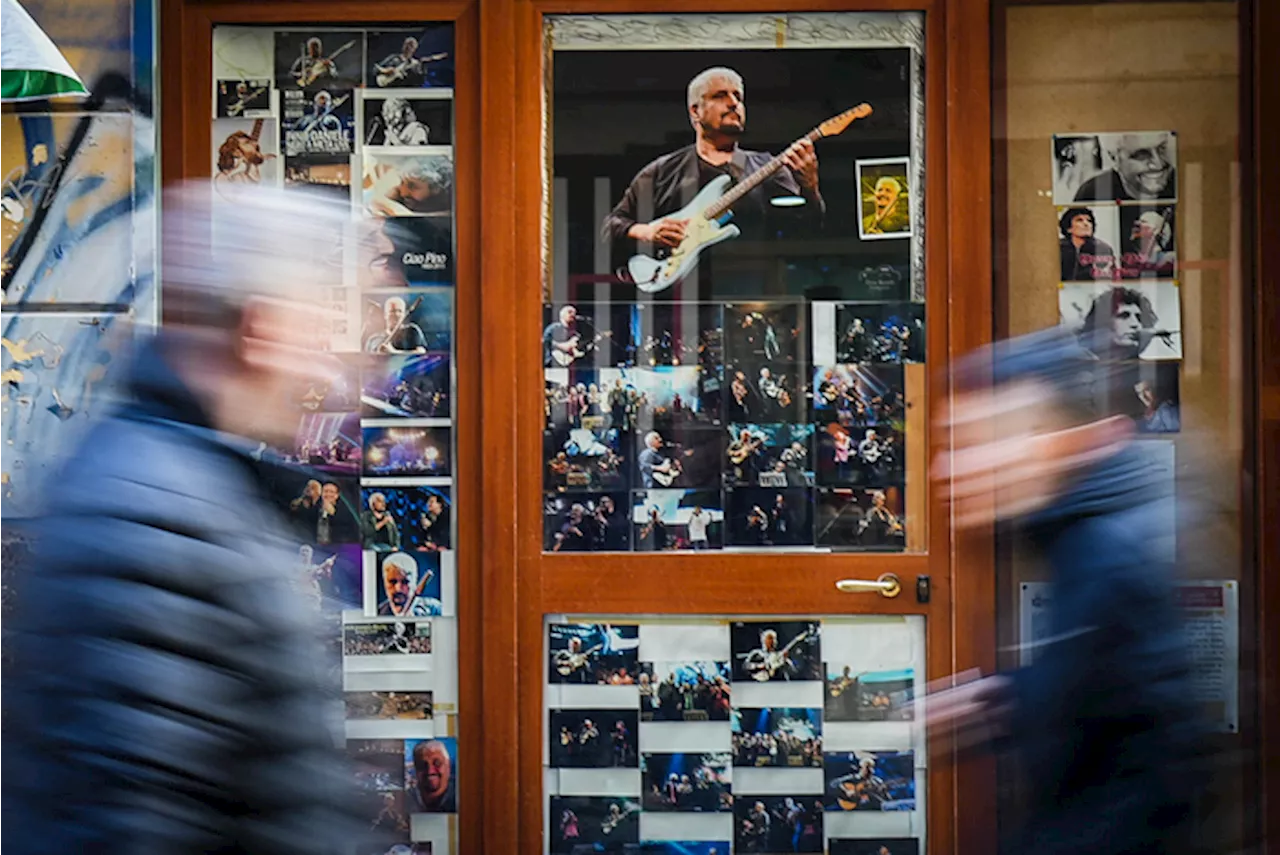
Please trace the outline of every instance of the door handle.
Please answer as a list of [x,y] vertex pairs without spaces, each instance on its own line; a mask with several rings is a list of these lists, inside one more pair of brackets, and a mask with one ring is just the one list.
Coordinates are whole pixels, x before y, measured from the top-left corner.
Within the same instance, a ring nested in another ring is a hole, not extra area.
[[901,584],[898,576],[890,571],[879,576],[877,580],[847,579],[839,580],[836,584],[837,589],[844,593],[879,592],[884,598],[895,598],[901,593]]

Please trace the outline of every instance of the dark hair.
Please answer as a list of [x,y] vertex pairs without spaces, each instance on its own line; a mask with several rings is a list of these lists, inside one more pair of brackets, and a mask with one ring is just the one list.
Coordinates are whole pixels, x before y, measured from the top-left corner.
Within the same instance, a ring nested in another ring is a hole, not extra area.
[[1139,309],[1139,320],[1144,329],[1154,327],[1158,319],[1150,299],[1140,291],[1129,287],[1117,286],[1101,293],[1094,300],[1083,322],[1082,335],[1091,336],[1100,331],[1108,331],[1108,324],[1118,308],[1124,305],[1136,305]]
[[1092,231],[1096,233],[1096,220],[1091,210],[1083,207],[1074,207],[1066,210],[1060,217],[1059,222],[1060,233],[1063,238],[1069,237],[1071,225],[1074,219],[1079,216],[1085,216],[1089,219]]

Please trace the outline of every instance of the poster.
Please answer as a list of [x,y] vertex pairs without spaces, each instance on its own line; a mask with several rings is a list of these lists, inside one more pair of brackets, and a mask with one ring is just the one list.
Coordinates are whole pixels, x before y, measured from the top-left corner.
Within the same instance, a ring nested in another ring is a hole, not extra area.
[[1224,732],[1235,733],[1239,732],[1239,594],[1237,582],[1230,580],[1204,580],[1179,584],[1175,589],[1175,599],[1184,619],[1191,651],[1194,695],[1213,724]]

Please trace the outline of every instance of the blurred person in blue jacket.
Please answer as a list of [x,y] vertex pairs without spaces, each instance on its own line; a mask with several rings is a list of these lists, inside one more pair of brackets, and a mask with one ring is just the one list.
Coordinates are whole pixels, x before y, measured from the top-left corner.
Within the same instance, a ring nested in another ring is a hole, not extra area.
[[1067,332],[1052,330],[1002,342],[957,365],[957,393],[942,425],[953,433],[953,451],[938,460],[936,475],[949,488],[957,528],[1007,523],[1016,527],[1052,572],[1050,636],[1036,642],[1033,664],[1015,672],[973,680],[929,696],[925,709],[931,728],[951,726],[963,745],[984,744],[1013,749],[1026,773],[1026,809],[1008,832],[1002,851],[1024,855],[1071,853],[1142,855],[1179,851],[1188,841],[1204,731],[1198,719],[1182,629],[1173,601],[1174,568],[1159,540],[1167,537],[1173,496],[1132,441],[1135,426],[1127,416],[1106,416],[1123,390],[1110,381],[1112,366],[1095,361]]
[[323,245],[349,214],[321,199],[262,188],[242,188],[215,210],[205,187],[187,184],[165,193],[163,215],[166,314],[176,319],[140,345],[132,361],[125,399],[97,426],[53,483],[52,500],[34,529],[34,555],[15,592],[12,675],[5,684],[3,850],[8,855],[27,853],[305,855],[348,853],[346,773],[326,709],[333,696],[321,666],[317,606],[296,585],[298,547],[284,536],[290,527],[271,499],[271,465],[260,460],[261,444],[288,445],[300,420],[292,392],[331,370],[317,349],[320,314],[306,299]]

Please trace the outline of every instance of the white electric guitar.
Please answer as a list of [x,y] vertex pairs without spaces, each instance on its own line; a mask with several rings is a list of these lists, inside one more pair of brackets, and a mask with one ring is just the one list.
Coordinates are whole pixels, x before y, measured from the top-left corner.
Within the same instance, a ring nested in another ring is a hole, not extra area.
[[[647,294],[665,290],[688,274],[695,265],[701,252],[714,245],[740,235],[738,227],[729,223],[734,204],[786,164],[780,154],[730,188],[731,176],[720,175],[704,186],[688,205],[664,219],[686,220],[685,238],[664,259],[642,254],[635,255],[628,261],[628,270],[637,287]],[[829,119],[797,141],[793,146],[804,140],[812,141],[841,134],[854,120],[870,115],[873,108],[864,103]]]

